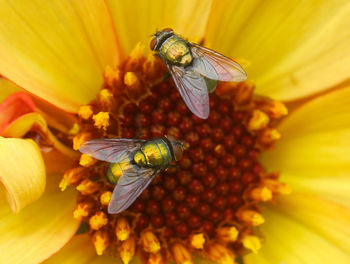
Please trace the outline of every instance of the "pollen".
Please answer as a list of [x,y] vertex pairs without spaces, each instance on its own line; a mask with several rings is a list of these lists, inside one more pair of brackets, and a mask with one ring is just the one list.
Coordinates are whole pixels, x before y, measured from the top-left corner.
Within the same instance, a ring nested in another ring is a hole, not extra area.
[[106,130],[110,124],[110,117],[108,112],[99,112],[98,114],[94,115],[93,114],[94,125],[99,129],[101,129]]
[[203,249],[204,247],[205,241],[206,241],[203,233],[197,233],[199,234],[195,234],[191,237],[190,242],[192,247],[196,249]]
[[252,252],[256,254],[259,250],[261,247],[261,243],[259,237],[251,235],[247,235],[243,237],[242,242],[243,246],[248,249],[252,251]]
[[112,192],[108,191],[106,191],[102,193],[100,197],[100,201],[101,205],[107,206],[108,205],[110,201],[112,196]]
[[93,111],[91,106],[89,105],[83,105],[82,107],[81,105],[78,111],[78,114],[80,118],[84,119],[82,120],[87,120],[93,115]]
[[94,232],[92,236],[92,241],[94,245],[97,255],[102,255],[106,249],[109,245],[110,244],[109,240],[108,233],[107,231],[97,230],[99,231]]
[[93,215],[89,220],[89,224],[92,230],[98,230],[104,226],[108,223],[108,219],[105,213],[101,211],[99,211]]
[[79,124],[75,123],[74,123],[72,127],[68,132],[69,135],[73,135],[73,136],[77,134],[78,132],[79,134],[80,128]]
[[205,121],[192,114],[185,104],[171,78],[167,78],[169,72],[159,58],[154,56],[144,57],[143,45],[137,45],[130,56],[116,68],[107,67],[104,73],[104,82],[95,100],[79,110],[79,133],[69,136],[76,151],[86,141],[95,138],[137,138],[147,140],[171,135],[186,145],[182,158],[171,167],[159,173],[128,209],[118,214],[108,214],[108,208],[115,185],[106,172],[113,171],[114,175],[121,175],[130,166],[130,162],[117,163],[111,166],[108,162],[97,160],[86,154],[82,154],[78,163],[64,174],[60,184],[62,191],[71,185],[78,190],[77,201],[74,217],[86,223],[89,229],[89,234],[98,254],[120,257],[123,263],[130,263],[136,254],[143,263],[193,263],[193,254],[199,254],[203,257],[223,264],[234,263],[235,257],[239,257],[248,252],[256,252],[262,244],[262,236],[257,227],[264,223],[265,219],[260,211],[262,204],[273,200],[277,195],[291,193],[290,187],[279,181],[279,174],[275,172],[268,172],[259,161],[259,157],[262,152],[272,148],[281,135],[275,126],[288,111],[283,104],[262,96],[254,95],[255,84],[249,81],[239,83],[219,82],[216,91],[210,94],[210,115]]
[[130,235],[131,231],[131,229],[130,225],[128,221],[125,217],[119,217],[117,220],[116,227],[115,231],[117,239],[120,241],[124,241],[128,239]]

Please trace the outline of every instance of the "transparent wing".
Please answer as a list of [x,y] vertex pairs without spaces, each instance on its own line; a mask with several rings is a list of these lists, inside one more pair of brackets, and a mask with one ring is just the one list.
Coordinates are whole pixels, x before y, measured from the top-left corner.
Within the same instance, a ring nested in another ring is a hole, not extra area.
[[103,138],[95,139],[85,142],[80,146],[79,151],[83,153],[87,154],[97,159],[107,161],[113,163],[115,163],[124,161],[128,158],[130,153],[135,151],[141,147],[145,140],[133,139],[123,139],[115,138],[111,139]]
[[247,79],[246,73],[242,67],[231,59],[210,49],[206,48],[194,43],[190,43],[192,53],[194,58],[193,65],[194,70],[198,72],[202,75],[206,77],[214,80],[234,82],[239,82],[243,81]]
[[178,90],[185,102],[187,106],[194,114],[203,119],[208,118],[209,114],[209,99],[207,87],[205,80],[198,72],[193,71],[192,67],[186,67],[186,69],[182,67],[168,65],[169,71],[170,72]]
[[126,170],[121,177],[118,182],[113,192],[111,200],[108,207],[108,213],[112,214],[116,214],[123,211],[127,209],[145,189],[149,185],[153,179],[160,171],[160,169],[145,168],[133,166],[131,166],[130,169]]

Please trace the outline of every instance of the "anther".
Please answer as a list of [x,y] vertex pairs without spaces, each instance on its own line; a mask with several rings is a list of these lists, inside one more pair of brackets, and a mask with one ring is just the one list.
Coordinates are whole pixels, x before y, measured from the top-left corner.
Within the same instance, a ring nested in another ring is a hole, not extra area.
[[71,185],[76,184],[80,181],[83,176],[84,168],[82,167],[76,167],[71,169],[70,169],[65,172],[62,179],[59,184],[59,188],[63,191],[65,190],[67,186]]
[[92,236],[92,241],[95,247],[95,248],[97,255],[102,255],[107,247],[108,247],[110,243],[107,231],[99,230],[98,231],[94,232]]
[[84,167],[89,167],[93,165],[96,161],[94,158],[86,154],[82,154],[79,161],[79,164]]
[[87,217],[90,213],[92,208],[92,204],[90,203],[86,203],[82,202],[84,203],[79,203],[73,213],[73,217],[78,220],[81,221],[83,218]]
[[92,137],[91,133],[87,132],[83,132],[76,134],[73,138],[73,148],[74,150],[78,150],[82,143],[86,142],[87,141],[92,138]]
[[108,86],[112,87],[118,85],[116,84],[120,84],[120,71],[117,69],[113,69],[109,66],[107,66],[105,70],[104,75],[105,82]]
[[110,204],[109,203],[111,199],[112,196],[112,192],[108,191],[106,191],[102,193],[100,197],[100,201],[101,205],[102,205],[106,206]]
[[171,249],[173,257],[176,263],[177,264],[193,264],[192,256],[190,252],[187,250],[185,246],[180,243],[174,243],[176,244],[172,245]]
[[108,223],[108,219],[105,213],[101,211],[97,211],[93,216],[89,218],[89,222],[90,228],[94,230],[98,230],[104,226]]
[[235,262],[235,256],[232,251],[228,249],[224,246],[218,243],[214,242],[207,246],[206,251],[209,259],[210,259],[221,264],[234,264]]
[[160,252],[156,252],[158,253],[150,253],[149,257],[148,258],[148,262],[146,263],[151,264],[163,264],[164,262],[162,255]]
[[263,185],[264,185],[271,190],[272,190],[272,192],[284,195],[287,195],[291,193],[292,191],[291,187],[288,185],[284,183],[278,182],[277,179],[264,179],[263,181]]
[[190,238],[190,243],[193,248],[198,249],[203,249],[204,247],[205,241],[206,241],[203,233],[199,233],[197,234],[193,234]]
[[247,128],[249,131],[253,131],[260,130],[266,128],[270,120],[268,115],[262,111],[260,110],[254,110],[252,113],[252,115],[248,122],[247,127]]
[[98,184],[87,179],[84,179],[76,188],[77,190],[84,195],[88,195],[93,193],[99,190],[100,186]]
[[242,221],[250,225],[254,226],[258,226],[264,223],[265,221],[262,215],[259,213],[253,210],[247,209],[240,211],[237,214],[238,218]]
[[80,118],[84,119],[82,120],[87,120],[91,117],[93,113],[92,106],[88,105],[83,105],[82,107],[81,105],[78,111],[78,114]]
[[281,136],[277,129],[271,128],[267,128],[269,129],[265,129],[259,136],[258,139],[261,144],[266,145],[270,145],[281,138]]
[[140,241],[145,251],[151,253],[157,253],[160,249],[160,243],[158,239],[154,233],[150,231],[144,231],[146,232],[142,232],[140,236]]
[[247,235],[243,237],[242,240],[241,240],[244,247],[251,250],[254,254],[259,253],[258,252],[261,247],[261,242],[259,238],[259,237],[251,235]]
[[107,112],[100,112],[95,115],[93,115],[94,125],[99,129],[101,129],[106,130],[110,124],[110,120],[109,113]]
[[120,241],[124,241],[128,239],[130,235],[131,229],[128,220],[124,217],[122,216],[117,219],[116,227],[115,231],[117,239]]
[[251,190],[250,190],[249,194],[250,198],[255,200],[265,202],[271,200],[273,196],[271,190],[266,187],[257,187]]
[[228,243],[228,242],[232,242],[236,241],[239,233],[236,227],[232,226],[228,226],[230,227],[220,227],[216,229],[216,236],[218,240]]
[[114,101],[113,97],[113,93],[109,90],[107,89],[103,89],[99,92],[98,97],[99,101],[101,104],[102,108],[106,110],[110,110],[112,108]]
[[120,256],[121,259],[124,264],[128,264],[132,259],[135,253],[135,238],[131,236],[126,240],[122,242],[119,248]]

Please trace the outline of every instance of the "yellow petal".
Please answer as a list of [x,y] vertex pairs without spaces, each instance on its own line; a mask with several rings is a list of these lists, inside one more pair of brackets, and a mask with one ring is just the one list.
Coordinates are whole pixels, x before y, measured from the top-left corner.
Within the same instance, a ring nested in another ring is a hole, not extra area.
[[58,185],[61,175],[49,175],[45,192],[41,199],[25,208],[18,215],[13,215],[2,195],[0,201],[0,230],[1,234],[0,239],[0,263],[38,263],[44,260],[62,248],[74,234],[80,223],[71,217],[76,203],[76,192],[72,189],[61,192]]
[[349,175],[350,167],[350,150],[349,146],[350,142],[350,88],[348,87],[319,97],[305,104],[287,117],[279,128],[282,138],[277,144],[274,150],[263,153],[262,161],[267,167],[269,171],[281,171],[282,181],[286,182],[295,190],[304,191],[308,193],[318,194],[323,197],[342,204],[349,207],[350,197],[350,179]]
[[15,137],[19,138],[24,136],[28,131],[33,130],[39,131],[52,146],[57,149],[62,153],[72,158],[76,158],[80,155],[66,146],[57,139],[50,131],[47,126],[46,122],[42,116],[38,113],[32,112],[34,113],[25,114],[18,118],[3,130],[0,134],[6,137]]
[[[75,263],[84,264],[120,264],[122,263],[120,259],[111,257],[106,255],[98,256],[96,252],[90,237],[86,234],[82,234],[74,237],[63,249],[43,263],[48,264],[59,264],[63,263],[68,264],[77,264]],[[134,264],[141,263],[138,258],[134,258],[129,264]]]
[[164,28],[173,28],[176,33],[183,35],[183,37],[188,38],[193,41],[198,40],[203,37],[207,20],[211,5],[212,0],[190,0],[161,0],[151,1],[137,0],[133,1],[111,0],[107,0],[115,25],[116,31],[123,51],[128,55],[139,41],[146,46],[146,50],[151,51],[148,47],[151,40],[151,36],[157,29],[160,30]]
[[342,208],[336,205],[322,200],[314,196],[295,194],[284,197],[278,201],[276,207],[266,209],[264,214],[268,220],[262,229],[266,237],[266,240],[258,254],[251,254],[246,256],[244,263],[251,264],[275,264],[284,263],[288,264],[301,263],[349,263],[350,259],[349,240],[349,219],[350,213],[348,209]]
[[253,79],[257,85],[257,92],[282,100],[291,100],[312,94],[329,88],[346,80],[350,77],[350,36],[347,28],[350,23],[350,2],[345,0],[331,1],[326,0],[316,1],[241,1],[219,0],[214,2],[208,22],[207,39],[210,46],[228,56],[247,60],[251,63],[247,70],[248,78]]
[[118,63],[119,52],[111,18],[104,1],[55,0],[51,1],[29,0],[15,0],[11,1],[2,1],[0,5],[0,73],[21,87],[38,96],[68,111],[76,112],[79,105],[87,103],[94,98],[100,88],[103,81],[102,74],[108,64],[113,67]]
[[46,180],[45,167],[39,148],[32,140],[28,140],[12,138],[4,138],[0,137],[0,180],[7,190],[7,197],[13,213],[17,213],[27,205],[35,201],[40,198],[44,191]]
[[11,82],[5,79],[0,77],[0,103],[6,98],[10,95],[18,91],[20,91],[20,88]]

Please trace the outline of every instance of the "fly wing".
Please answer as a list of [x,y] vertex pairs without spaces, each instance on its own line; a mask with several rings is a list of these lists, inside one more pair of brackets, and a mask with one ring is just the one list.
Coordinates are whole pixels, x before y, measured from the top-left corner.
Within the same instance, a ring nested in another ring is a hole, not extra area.
[[246,80],[247,76],[243,68],[237,63],[231,59],[210,49],[206,48],[194,43],[190,43],[191,47],[191,51],[193,55],[194,59],[193,66],[194,70],[198,72],[202,75],[206,77],[214,80],[234,82],[240,82]]
[[149,185],[153,179],[160,171],[160,169],[145,168],[133,166],[131,165],[130,169],[126,170],[121,177],[118,182],[113,192],[111,200],[108,207],[108,213],[112,214],[116,214],[121,212],[127,209],[137,198],[145,189]]
[[140,148],[145,141],[137,139],[126,139],[114,138],[110,139],[104,138],[95,139],[85,142],[80,146],[79,151],[83,153],[87,154],[97,159],[107,161],[112,163],[116,163],[126,161],[129,156],[129,154],[135,151]]
[[205,80],[198,72],[194,71],[192,67],[186,67],[186,69],[182,67],[174,66],[168,66],[170,72],[178,90],[187,106],[194,114],[203,119],[207,119],[209,115],[209,99],[207,87]]

